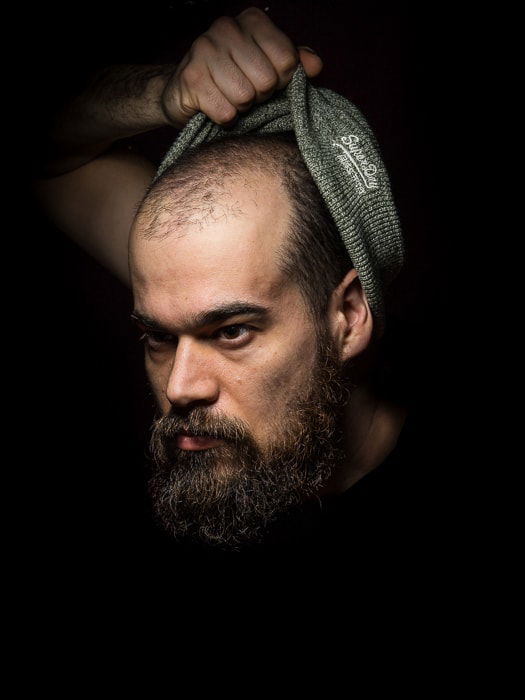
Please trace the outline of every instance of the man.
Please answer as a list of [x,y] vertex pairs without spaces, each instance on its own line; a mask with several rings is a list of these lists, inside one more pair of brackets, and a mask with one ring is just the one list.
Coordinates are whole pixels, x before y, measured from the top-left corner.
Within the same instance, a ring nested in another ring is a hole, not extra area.
[[[151,435],[152,474],[150,489],[158,519],[173,537],[231,551],[259,543],[290,512],[346,492],[388,458],[404,425],[407,409],[381,397],[370,383],[376,321],[355,267],[347,254],[292,138],[275,136],[230,139],[202,148],[151,186],[154,169],[145,159],[112,147],[115,140],[168,124],[181,128],[195,112],[202,112],[215,122],[226,126],[288,84],[300,60],[307,77],[318,75],[322,65],[319,58],[306,48],[296,49],[263,12],[250,8],[234,19],[220,18],[198,39],[177,67],[118,68],[96,76],[90,88],[61,115],[50,138],[52,149],[41,178],[35,184],[37,197],[54,222],[134,290],[134,318],[144,335],[146,368],[158,409]],[[320,249],[312,254],[317,238],[309,240],[291,235],[303,210],[309,212],[320,233]],[[311,275],[338,260],[332,276]],[[305,276],[300,263],[310,258],[314,264]]]

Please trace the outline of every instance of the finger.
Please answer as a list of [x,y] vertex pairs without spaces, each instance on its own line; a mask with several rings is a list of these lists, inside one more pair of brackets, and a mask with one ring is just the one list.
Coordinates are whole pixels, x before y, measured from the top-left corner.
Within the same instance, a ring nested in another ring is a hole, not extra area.
[[260,94],[253,84],[235,62],[229,55],[224,55],[216,59],[210,66],[210,73],[215,84],[222,93],[226,99],[231,104],[240,112],[248,110],[255,100],[260,99]]
[[313,50],[308,47],[300,46],[298,48],[300,60],[302,64],[306,75],[310,78],[316,77],[320,73],[323,68],[323,64],[322,60],[317,53],[313,52]]
[[252,42],[250,47],[231,47],[230,52],[231,58],[233,62],[252,88],[254,94],[253,101],[257,103],[267,99],[272,95],[274,91],[280,87],[281,80],[273,65],[260,48]]
[[225,125],[231,123],[237,115],[237,109],[228,100],[216,84],[208,69],[190,62],[180,75],[178,89],[166,97],[166,107],[173,114],[175,119],[186,121],[198,111],[204,112],[211,120],[218,124]]
[[199,93],[198,106],[197,111],[203,112],[213,121],[218,124],[223,126],[232,123],[236,118],[238,113],[236,108],[225,96],[215,83],[211,77],[209,82],[202,86]]
[[[245,30],[237,20],[229,17],[220,17],[215,21],[207,32],[199,38],[200,43],[199,48],[201,56],[206,56],[208,66],[213,67],[214,77],[217,83],[226,87],[225,80],[232,71],[230,67],[225,70],[228,61],[232,61],[253,87],[255,91],[255,101],[259,102],[268,98],[279,85],[279,77],[271,62],[249,32]],[[241,90],[246,90],[245,82],[235,71],[235,80],[240,83]],[[265,15],[261,13],[266,23],[268,21]],[[221,75],[224,71],[224,80]],[[260,27],[260,22],[255,24]]]
[[[269,18],[264,12],[255,8],[248,8],[236,18],[246,37],[255,43],[271,65],[277,76],[277,83],[273,89],[281,89],[287,85],[299,61],[299,53],[292,42]],[[236,60],[249,79],[252,79],[253,67],[246,63],[243,56],[235,56]]]

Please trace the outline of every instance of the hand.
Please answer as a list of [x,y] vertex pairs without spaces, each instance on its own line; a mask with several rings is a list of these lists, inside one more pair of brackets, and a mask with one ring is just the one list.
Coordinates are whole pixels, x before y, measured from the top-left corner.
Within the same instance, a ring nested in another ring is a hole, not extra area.
[[314,77],[319,74],[323,66],[321,59],[314,53],[303,47],[295,47],[291,41],[270,19],[262,10],[250,6],[235,18],[221,17],[214,21],[208,30],[196,39],[174,73],[168,80],[161,99],[162,108],[169,124],[181,129],[196,112],[202,111],[213,121],[221,125],[227,125],[234,122],[240,112],[246,111],[255,103],[259,103],[269,98],[273,92],[287,86],[300,60],[308,77]]

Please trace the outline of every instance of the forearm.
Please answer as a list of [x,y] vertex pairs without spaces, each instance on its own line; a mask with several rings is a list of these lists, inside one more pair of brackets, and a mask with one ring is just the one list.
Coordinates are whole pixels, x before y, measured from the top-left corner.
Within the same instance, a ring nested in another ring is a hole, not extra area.
[[165,126],[170,123],[163,109],[161,98],[168,79],[176,69],[176,64],[146,65],[117,64],[103,68],[91,76],[85,89],[54,115],[42,142],[37,165],[38,177],[50,177],[62,174],[78,168],[104,152],[117,140]]

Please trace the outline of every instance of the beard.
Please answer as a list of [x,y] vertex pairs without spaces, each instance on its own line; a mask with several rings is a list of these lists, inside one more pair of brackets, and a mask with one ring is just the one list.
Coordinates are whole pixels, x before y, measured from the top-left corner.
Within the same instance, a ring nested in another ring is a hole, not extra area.
[[[263,541],[271,526],[302,504],[316,498],[316,494],[345,458],[342,414],[350,396],[351,384],[338,357],[332,339],[325,332],[318,337],[315,365],[308,384],[293,396],[288,396],[280,411],[275,406],[274,417],[268,416],[269,435],[277,436],[265,445],[258,445],[246,423],[240,419],[200,406],[183,415],[173,411],[162,417],[159,406],[152,426],[149,448],[152,470],[148,485],[155,518],[162,528],[179,542],[229,551],[237,551]],[[182,429],[194,434],[225,440],[220,446],[202,450],[184,450],[176,447],[176,436]]]

